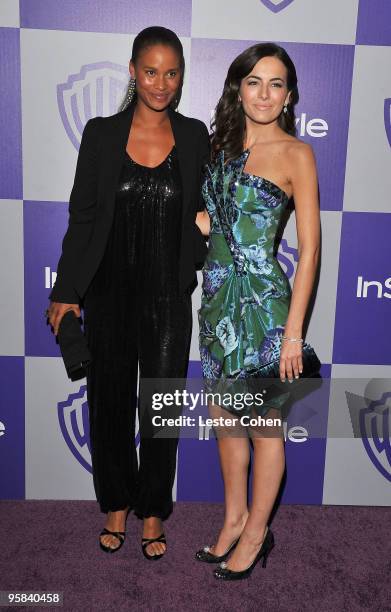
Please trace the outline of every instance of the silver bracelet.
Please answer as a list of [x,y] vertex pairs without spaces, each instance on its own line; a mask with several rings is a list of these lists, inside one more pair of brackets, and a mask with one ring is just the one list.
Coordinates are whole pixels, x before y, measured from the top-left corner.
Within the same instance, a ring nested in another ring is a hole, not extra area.
[[283,340],[287,340],[291,342],[299,342],[303,343],[303,338],[293,338],[283,335],[282,338]]

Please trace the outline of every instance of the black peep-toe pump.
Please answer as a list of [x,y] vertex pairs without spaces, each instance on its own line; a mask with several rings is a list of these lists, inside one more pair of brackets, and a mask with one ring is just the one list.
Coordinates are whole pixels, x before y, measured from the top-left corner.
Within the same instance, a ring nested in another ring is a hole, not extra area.
[[196,552],[195,558],[199,561],[210,563],[217,563],[224,562],[227,558],[231,551],[232,552],[238,543],[240,538],[240,535],[229,547],[224,554],[219,556],[215,555],[210,551],[211,547],[207,546],[200,550]]
[[264,539],[261,547],[254,560],[249,567],[241,571],[234,571],[227,568],[225,562],[221,563],[219,567],[213,571],[215,578],[222,580],[238,580],[249,577],[257,563],[263,558],[262,567],[265,568],[266,566],[268,556],[274,546],[274,537],[272,532],[269,528]]

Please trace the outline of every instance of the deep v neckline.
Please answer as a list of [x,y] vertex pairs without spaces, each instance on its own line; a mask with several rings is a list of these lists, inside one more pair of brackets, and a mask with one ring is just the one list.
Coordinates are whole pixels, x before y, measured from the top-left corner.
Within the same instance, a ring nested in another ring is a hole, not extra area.
[[160,163],[155,166],[148,166],[140,163],[134,160],[128,152],[126,149],[126,156],[127,156],[131,163],[144,169],[150,170],[154,170],[159,168],[165,164],[176,148],[174,144],[169,152],[165,158]]

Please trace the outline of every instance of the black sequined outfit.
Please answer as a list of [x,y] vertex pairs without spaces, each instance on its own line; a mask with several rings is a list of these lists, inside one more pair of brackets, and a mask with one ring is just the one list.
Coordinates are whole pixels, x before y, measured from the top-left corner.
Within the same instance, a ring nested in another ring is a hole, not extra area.
[[166,159],[158,167],[150,168],[139,165],[126,155],[117,189],[113,222],[104,257],[88,290],[84,305],[86,334],[93,358],[87,377],[92,463],[95,492],[102,512],[115,511],[130,506],[139,517],[157,516],[165,519],[172,511],[172,490],[176,466],[177,437],[156,439],[152,437],[148,428],[140,417],[140,468],[137,459],[135,438],[138,368],[140,378],[182,378],[186,376],[192,324],[191,297],[178,293],[178,262],[181,233],[182,195],[181,179],[175,146]]

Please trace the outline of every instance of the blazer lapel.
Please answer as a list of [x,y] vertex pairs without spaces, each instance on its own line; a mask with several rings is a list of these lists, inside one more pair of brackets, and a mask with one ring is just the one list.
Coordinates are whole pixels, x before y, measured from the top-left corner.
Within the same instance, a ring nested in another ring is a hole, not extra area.
[[185,132],[180,124],[182,118],[177,114],[178,113],[170,108],[168,112],[173,133],[178,156],[181,177],[183,198],[182,199],[182,227],[184,226],[185,214],[188,204],[190,193],[190,182],[188,179],[189,165],[188,153],[190,144],[187,139]]
[[114,120],[107,125],[107,130],[103,142],[103,153],[101,159],[101,170],[103,177],[102,184],[107,196],[110,200],[109,209],[113,209],[114,205],[114,196],[126,152],[126,147],[131,124],[133,118],[135,105],[131,105],[127,109],[119,113],[113,118]]

